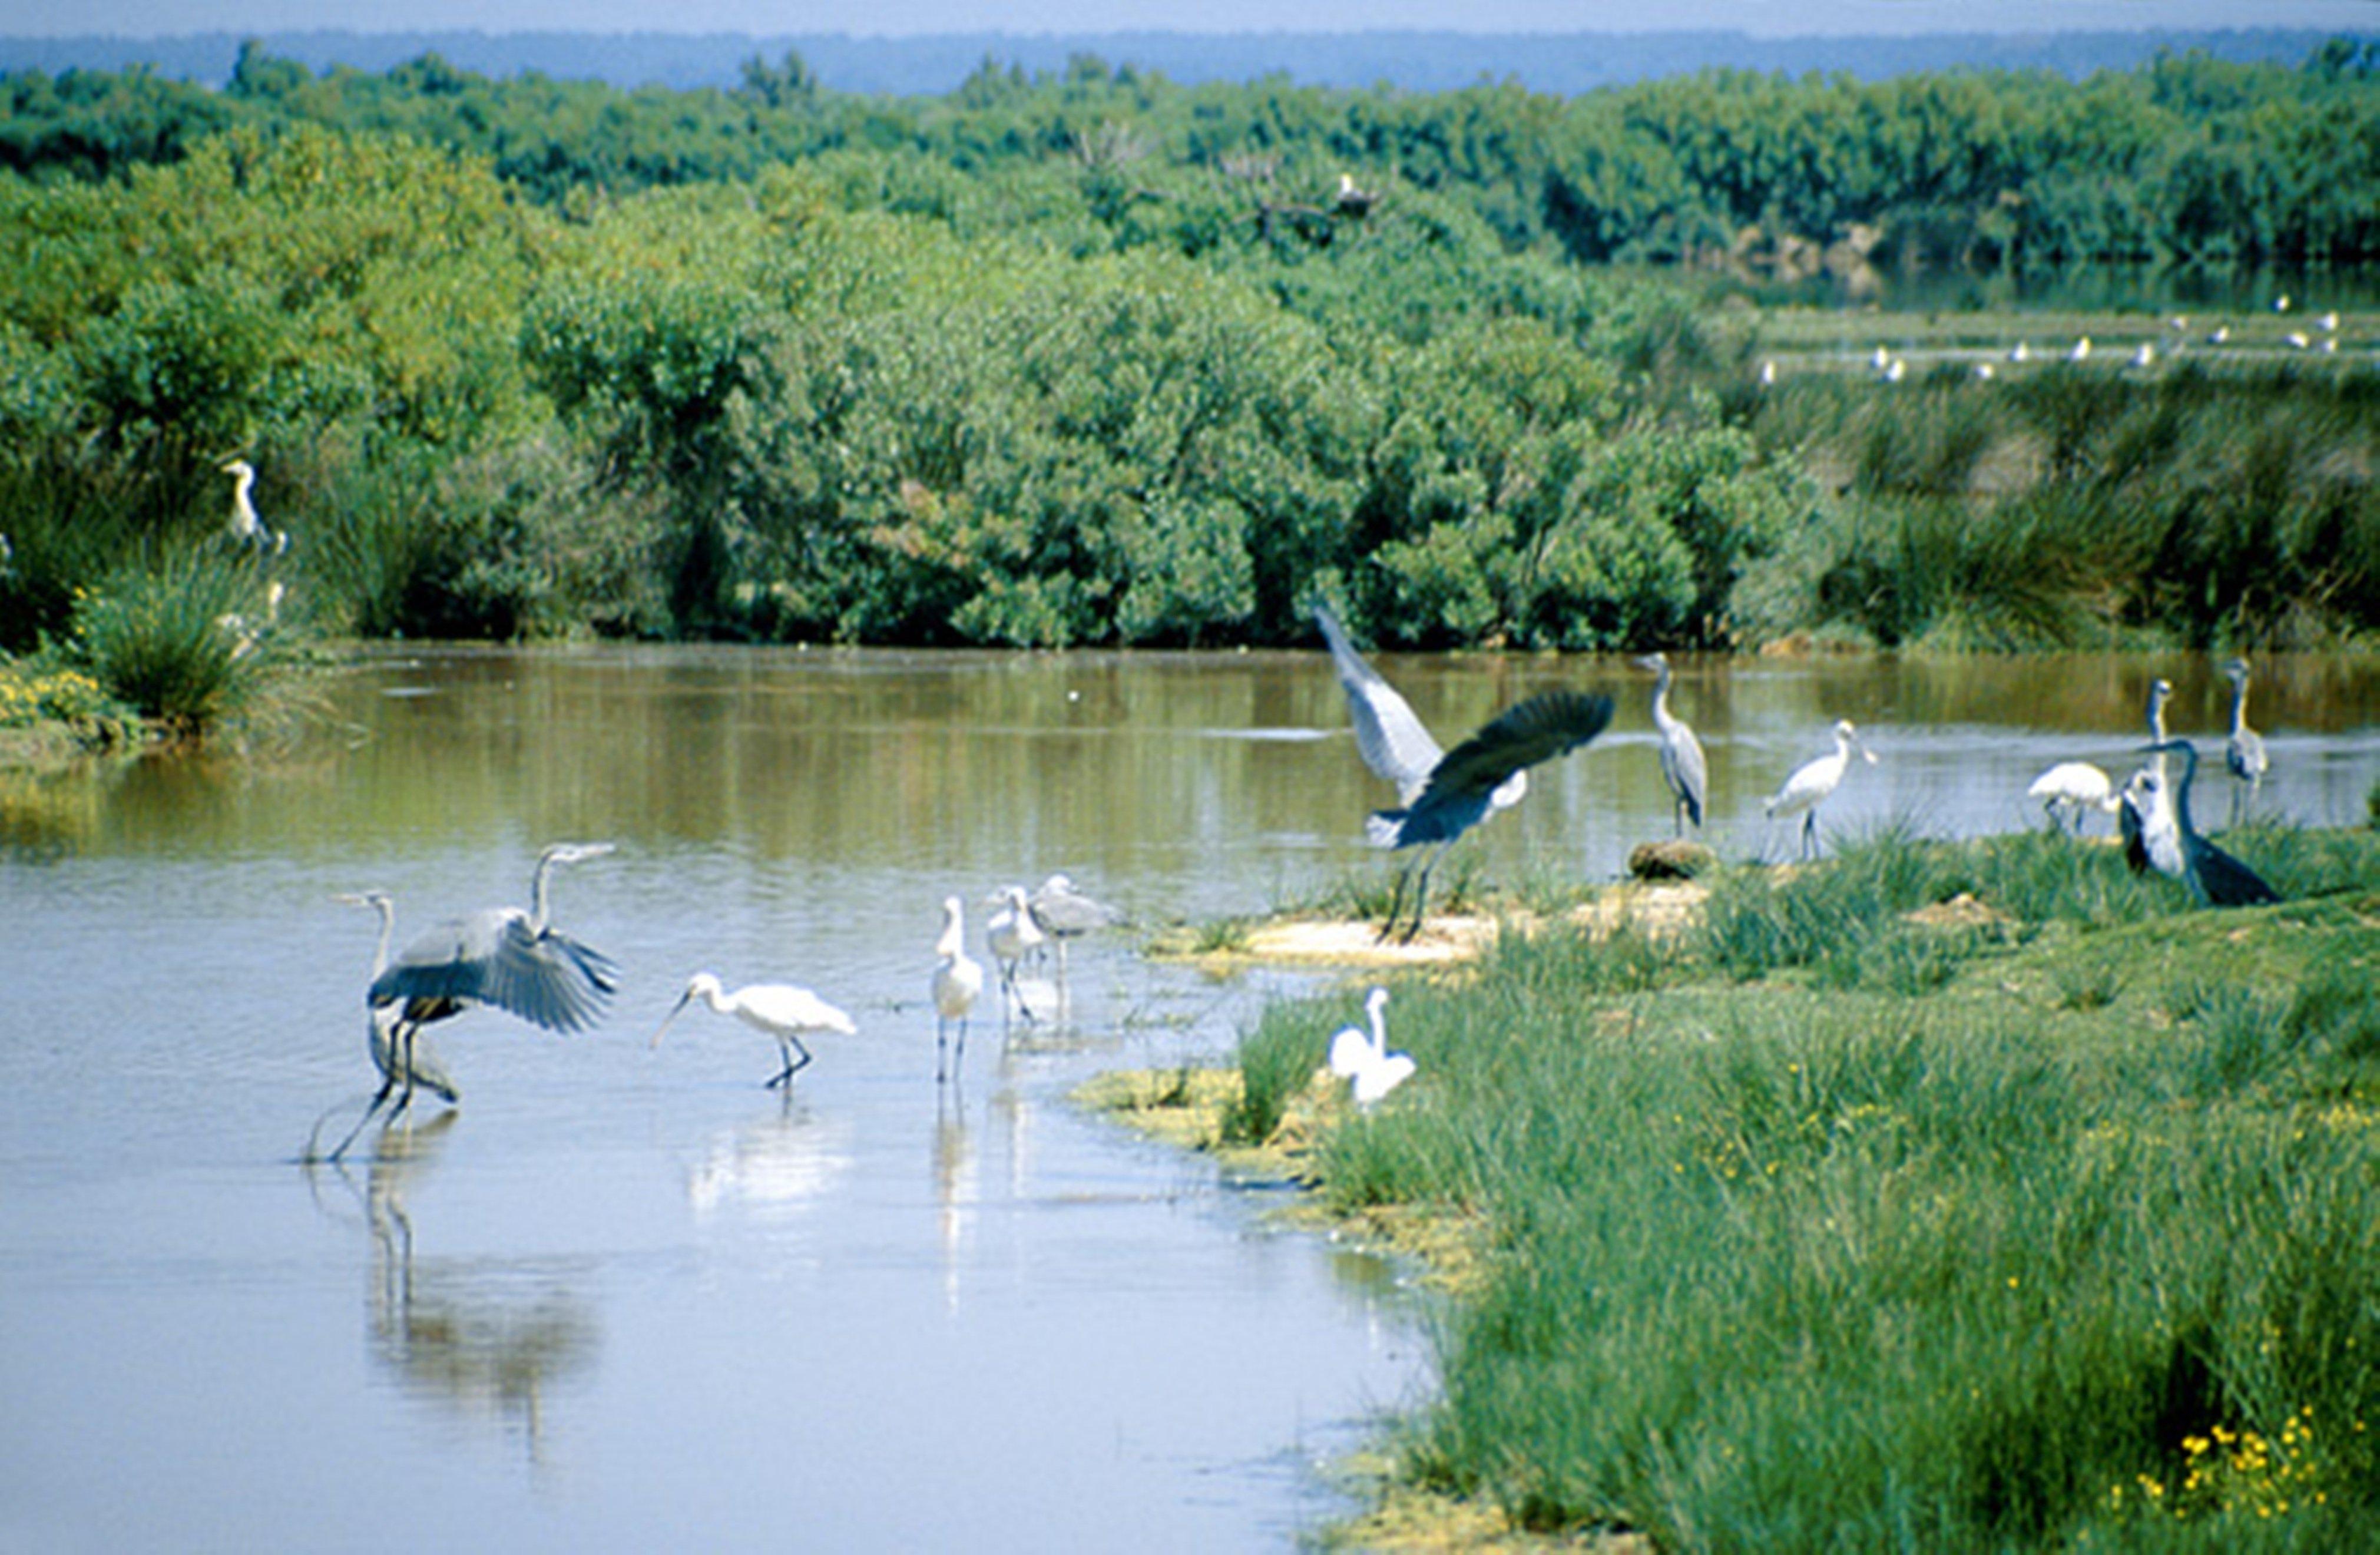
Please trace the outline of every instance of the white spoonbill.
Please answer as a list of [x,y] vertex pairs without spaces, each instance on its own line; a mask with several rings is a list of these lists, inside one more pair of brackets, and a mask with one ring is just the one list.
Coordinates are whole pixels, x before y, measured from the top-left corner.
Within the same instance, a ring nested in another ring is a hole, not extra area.
[[2093,763],[2079,761],[2059,762],[2041,773],[2027,789],[2028,796],[2041,802],[2053,825],[2067,827],[2079,836],[2084,813],[2093,808],[2112,815],[2119,808],[2121,800],[2107,772]]
[[943,926],[936,945],[937,964],[931,978],[931,990],[937,1013],[937,1081],[945,1079],[944,1052],[949,1023],[957,1022],[957,1039],[952,1068],[962,1065],[968,1016],[984,986],[983,966],[967,955],[965,949],[963,906],[954,894],[943,899]]
[[1815,815],[1818,806],[1839,786],[1847,771],[1851,755],[1855,750],[1872,765],[1878,759],[1864,745],[1850,721],[1839,721],[1833,727],[1836,751],[1807,762],[1792,771],[1778,793],[1765,802],[1764,813],[1772,820],[1802,815],[1803,856],[1815,857],[1816,850]]
[[778,1040],[785,1066],[766,1083],[771,1087],[783,1086],[813,1058],[800,1038],[823,1032],[854,1035],[857,1029],[850,1015],[808,989],[785,983],[757,983],[728,992],[718,977],[705,970],[692,976],[679,1000],[653,1034],[650,1046],[657,1049],[670,1025],[690,1002],[699,998],[717,1013],[732,1016]]

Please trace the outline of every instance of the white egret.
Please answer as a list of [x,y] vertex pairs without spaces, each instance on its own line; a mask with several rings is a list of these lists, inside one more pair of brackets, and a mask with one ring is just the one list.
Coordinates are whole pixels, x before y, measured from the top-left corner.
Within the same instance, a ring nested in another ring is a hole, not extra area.
[[2069,361],[2078,364],[2087,360],[2092,352],[2093,347],[2091,338],[2086,334],[2079,337],[2069,352]]
[[[2236,827],[2244,808],[2252,810],[2269,764],[2264,738],[2246,723],[2245,710],[2251,668],[2243,659],[2234,657],[2223,666],[2222,672],[2233,684],[2226,764],[2236,782],[2232,796],[2231,820]],[[2241,794],[2239,784],[2246,784],[2246,795]]]
[[2093,763],[2070,760],[2054,765],[2040,774],[2028,788],[2028,796],[2041,801],[2053,826],[2067,826],[2079,836],[2084,813],[2095,808],[2112,815],[2119,808],[2121,800],[2107,773]]
[[[1433,842],[1439,846],[1419,868],[1412,923],[1403,938],[1410,942],[1424,922],[1429,872],[1455,841],[1489,813],[1499,793],[1527,767],[1553,759],[1591,741],[1609,724],[1613,704],[1610,698],[1560,690],[1537,695],[1510,708],[1449,753],[1432,769],[1421,794],[1403,808],[1373,812],[1366,821],[1366,837],[1376,845],[1396,850]],[[1381,940],[1394,933],[1406,881],[1401,874]]]
[[2029,346],[2026,342],[2019,341],[2008,352],[2008,360],[2012,364],[2020,365],[2029,362],[2031,356]]
[[943,926],[936,944],[937,964],[931,978],[931,991],[937,1013],[937,1081],[945,1078],[944,1053],[949,1023],[957,1022],[957,1039],[953,1068],[962,1064],[968,1016],[984,986],[983,967],[967,955],[965,947],[963,907],[957,895],[943,899]]
[[2143,370],[2153,367],[2156,355],[2154,344],[2143,340],[2136,348],[2130,360],[2130,366],[2137,370]]
[[1818,806],[1839,786],[1848,769],[1850,758],[1854,749],[1872,765],[1877,760],[1849,721],[1839,721],[1833,727],[1836,751],[1814,759],[1794,770],[1778,792],[1764,803],[1764,813],[1772,820],[1802,815],[1803,856],[1815,857],[1816,850],[1815,815]]
[[1018,967],[1025,957],[1046,944],[1046,937],[1034,918],[1027,892],[1021,886],[1013,885],[1002,889],[993,899],[999,905],[986,922],[986,944],[998,966],[1003,995],[1014,995],[1018,1007],[1029,1023],[1033,1015],[1017,983]]
[[1703,826],[1707,789],[1707,763],[1701,745],[1691,726],[1672,713],[1667,704],[1672,672],[1665,654],[1658,652],[1637,658],[1635,663],[1658,674],[1651,712],[1661,742],[1659,755],[1663,777],[1673,796],[1673,820],[1677,836],[1681,836],[1689,819],[1698,829]]
[[771,1087],[783,1087],[813,1058],[800,1038],[823,1032],[855,1035],[857,1027],[850,1015],[804,987],[782,983],[752,983],[729,993],[716,975],[705,970],[693,975],[678,1001],[653,1034],[650,1046],[657,1049],[671,1023],[693,1001],[699,998],[716,1013],[735,1017],[747,1026],[777,1039],[784,1067],[766,1083]]
[[1390,998],[1387,989],[1375,986],[1366,997],[1366,1009],[1370,1031],[1351,1026],[1335,1034],[1329,1050],[1329,1066],[1334,1075],[1352,1082],[1353,1099],[1366,1111],[1415,1072],[1416,1063],[1408,1053],[1388,1051],[1383,1013]]
[[2164,741],[2157,750],[2180,754],[2183,759],[2182,776],[2173,794],[2173,812],[2182,863],[2181,877],[2201,906],[2238,906],[2271,904],[2283,900],[2277,892],[2247,866],[2198,833],[2192,821],[2188,797],[2198,762],[2194,747],[2185,739]]

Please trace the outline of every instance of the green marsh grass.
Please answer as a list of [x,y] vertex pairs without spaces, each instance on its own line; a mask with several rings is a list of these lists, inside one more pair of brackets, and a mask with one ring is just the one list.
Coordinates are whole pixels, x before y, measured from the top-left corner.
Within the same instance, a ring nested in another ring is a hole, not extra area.
[[275,623],[263,565],[255,560],[217,546],[205,544],[170,553],[155,564],[122,567],[76,601],[71,623],[71,651],[112,696],[180,736],[190,737],[270,713],[288,663],[292,632]]
[[[2297,869],[2315,897],[2251,913],[2191,911],[2176,891],[2131,893],[2115,850],[2027,835],[1949,845],[1888,835],[1789,877],[1727,875],[1714,888],[1717,925],[1673,940],[1655,976],[1604,977],[1595,941],[1564,927],[1501,939],[1461,984],[1398,983],[1390,1039],[1419,1061],[1417,1076],[1372,1113],[1319,1137],[1311,1159],[1332,1203],[1429,1205],[1486,1222],[1486,1273],[1444,1318],[1440,1399],[1409,1426],[1405,1473],[1421,1486],[1496,1502],[1524,1527],[1640,1529],[1661,1549],[2341,1549],[2380,1537],[2380,853],[2362,832],[2274,840],[2259,863]],[[1243,1044],[1247,1055],[1293,1039],[1304,1064],[1318,1059],[1322,1021],[1284,1005]],[[1963,890],[1997,916],[1940,930],[1910,924],[1907,912]]]

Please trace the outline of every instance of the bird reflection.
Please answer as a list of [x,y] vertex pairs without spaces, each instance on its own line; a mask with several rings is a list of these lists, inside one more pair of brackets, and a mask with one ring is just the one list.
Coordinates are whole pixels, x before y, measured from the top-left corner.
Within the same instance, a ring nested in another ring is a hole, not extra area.
[[937,1210],[937,1225],[943,1260],[945,1302],[948,1311],[955,1316],[960,1304],[960,1276],[962,1245],[970,1228],[978,1198],[977,1164],[967,1124],[964,1099],[954,1086],[947,1091],[938,1090],[938,1108],[931,1160]]
[[583,1298],[551,1277],[550,1270],[512,1260],[417,1257],[408,1195],[433,1163],[458,1114],[448,1112],[418,1127],[401,1119],[384,1123],[361,1185],[343,1162],[304,1163],[310,1184],[323,1165],[359,1200],[373,1246],[368,1296],[370,1349],[409,1393],[441,1403],[465,1415],[490,1418],[519,1432],[532,1464],[543,1462],[546,1397],[554,1383],[591,1364],[596,1349],[596,1326]]
[[789,1092],[776,1118],[722,1132],[713,1140],[703,1160],[688,1174],[687,1199],[698,1215],[709,1214],[732,1202],[780,1213],[797,1209],[818,1200],[852,1164],[852,1128],[848,1119],[820,1120]]

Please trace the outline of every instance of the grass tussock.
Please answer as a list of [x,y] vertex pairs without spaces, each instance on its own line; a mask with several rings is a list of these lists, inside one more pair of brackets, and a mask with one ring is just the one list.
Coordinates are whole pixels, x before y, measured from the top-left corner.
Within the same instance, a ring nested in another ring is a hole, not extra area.
[[[1648,955],[1642,944],[1560,929],[1505,938],[1462,985],[1398,984],[1390,1041],[1419,1061],[1418,1075],[1378,1108],[1320,1132],[1306,1159],[1336,1207],[1422,1206],[1487,1226],[1484,1270],[1444,1326],[1441,1401],[1411,1425],[1403,1472],[1420,1486],[1497,1505],[1520,1528],[1641,1530],[1661,1549],[2355,1548],[2380,1531],[2380,837],[2250,831],[2231,838],[2259,869],[2293,881],[2291,904],[2247,914],[2190,911],[2165,881],[2133,882],[2113,852],[2028,834],[1946,846],[1883,835],[1815,869],[1720,878],[1704,927]],[[1276,1009],[1242,1045],[1249,1091],[1309,1073],[1354,998]]]

